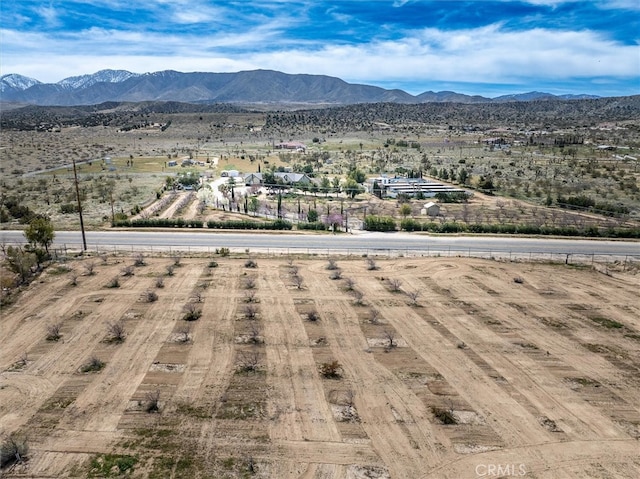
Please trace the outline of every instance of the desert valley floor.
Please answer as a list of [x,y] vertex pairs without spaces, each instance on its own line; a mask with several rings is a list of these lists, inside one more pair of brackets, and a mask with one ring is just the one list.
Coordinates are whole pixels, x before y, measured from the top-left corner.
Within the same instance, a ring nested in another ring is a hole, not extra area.
[[[52,266],[2,312],[0,360],[0,433],[16,433],[29,440],[29,460],[3,473],[8,477],[128,477],[393,478],[402,479],[500,477],[557,478],[640,478],[640,274],[636,271],[606,271],[561,264],[508,262],[454,258],[342,258],[232,257],[146,257],[135,267],[133,256],[90,257]],[[97,372],[80,372],[96,358],[103,367]],[[113,325],[122,326],[124,341],[113,340]],[[59,340],[46,340],[54,324],[59,326]],[[202,314],[194,321],[183,319],[190,310]],[[146,412],[154,401],[160,411]]]

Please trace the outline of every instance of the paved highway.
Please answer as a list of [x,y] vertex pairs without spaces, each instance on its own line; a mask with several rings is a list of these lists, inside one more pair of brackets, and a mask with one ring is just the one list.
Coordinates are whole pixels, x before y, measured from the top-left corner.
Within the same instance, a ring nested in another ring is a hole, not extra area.
[[[403,233],[380,233],[360,232],[355,234],[319,235],[284,233],[241,233],[213,232],[208,230],[148,231],[113,230],[109,231],[90,231],[86,233],[88,250],[112,248],[138,250],[142,249],[209,250],[226,246],[232,250],[309,252],[324,253],[392,251],[406,251],[425,252],[431,254],[491,252],[497,254],[555,254],[640,256],[640,242],[626,241],[478,236],[432,236]],[[80,232],[58,231],[55,238],[54,247],[80,248],[82,241]],[[25,242],[21,231],[0,231],[0,240],[6,243]]]

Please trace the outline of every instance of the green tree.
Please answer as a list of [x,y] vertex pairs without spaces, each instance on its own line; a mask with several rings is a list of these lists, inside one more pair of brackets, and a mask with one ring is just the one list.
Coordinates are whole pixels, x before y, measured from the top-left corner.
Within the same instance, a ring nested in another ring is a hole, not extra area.
[[44,248],[47,256],[49,255],[49,247],[53,242],[55,235],[53,225],[49,218],[43,217],[35,217],[29,224],[29,225],[24,232],[25,237],[35,250],[39,246]]
[[258,211],[259,205],[259,201],[257,197],[254,196],[250,198],[248,206],[249,211],[253,212],[254,214]]
[[34,253],[26,251],[20,247],[9,246],[4,250],[5,260],[6,264],[10,270],[19,276],[20,284],[25,283],[33,272],[37,263],[37,259]]
[[406,203],[403,203],[400,207],[399,212],[402,217],[405,218],[412,213],[412,209],[410,204]]
[[349,172],[348,177],[353,179],[356,183],[361,184],[366,180],[366,176],[365,173],[357,168],[355,168],[350,171]]
[[326,194],[328,193],[331,184],[329,178],[325,176],[323,176],[321,180],[320,189],[320,191]]
[[307,214],[307,220],[310,222],[314,222],[318,221],[319,216],[317,210],[313,209],[310,209]]
[[331,184],[334,189],[335,193],[339,192],[340,188],[340,177],[336,176],[332,178],[332,180]]
[[363,188],[352,178],[349,178],[345,186],[344,190],[347,195],[351,198],[353,198],[357,195],[363,192]]
[[466,184],[468,177],[468,171],[464,168],[460,170],[460,171],[458,174],[458,182],[461,184]]

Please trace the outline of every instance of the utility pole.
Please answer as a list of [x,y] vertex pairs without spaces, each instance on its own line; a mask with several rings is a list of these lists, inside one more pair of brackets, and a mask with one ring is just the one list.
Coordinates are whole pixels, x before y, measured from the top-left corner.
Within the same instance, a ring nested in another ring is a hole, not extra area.
[[81,230],[83,243],[83,250],[87,252],[87,246],[82,213],[82,208],[79,190],[78,180],[75,160],[73,160],[74,181],[75,185],[77,199]]

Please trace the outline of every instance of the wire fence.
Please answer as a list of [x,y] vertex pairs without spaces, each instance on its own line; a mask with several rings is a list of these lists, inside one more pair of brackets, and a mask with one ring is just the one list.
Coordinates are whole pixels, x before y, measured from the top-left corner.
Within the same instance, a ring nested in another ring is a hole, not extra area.
[[[381,248],[309,248],[305,247],[233,248],[219,248],[212,246],[200,246],[178,245],[173,246],[117,245],[112,246],[96,245],[88,248],[87,253],[96,255],[111,254],[117,255],[142,254],[149,256],[213,256],[223,254],[236,255],[259,255],[265,257],[289,256],[300,257],[304,256],[325,258],[334,257],[384,257],[389,258],[448,257],[494,259],[514,261],[530,261],[561,262],[567,264],[593,265],[599,263],[619,263],[625,267],[640,267],[640,255],[620,254],[590,254],[570,252],[518,251],[503,249],[487,250],[449,246],[427,247],[422,249],[408,248],[403,249]],[[78,254],[82,252],[82,244],[65,244],[52,250],[54,258]]]

